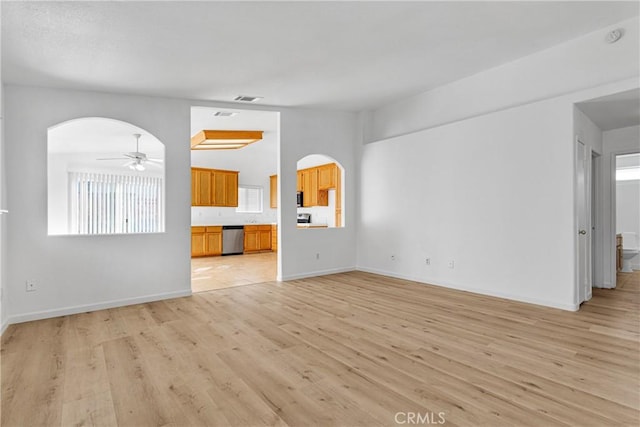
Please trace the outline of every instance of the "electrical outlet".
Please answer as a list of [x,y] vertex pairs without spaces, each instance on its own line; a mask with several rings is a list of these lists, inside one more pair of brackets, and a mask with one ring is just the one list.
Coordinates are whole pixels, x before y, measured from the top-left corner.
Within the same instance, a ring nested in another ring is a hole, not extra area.
[[396,260],[396,256],[395,255],[391,255],[391,261],[395,261]]
[[425,264],[427,265],[431,265],[431,261],[430,258],[425,258]]
[[31,280],[27,280],[26,283],[26,292],[31,292],[36,291],[36,285],[35,281]]
[[448,268],[453,269],[454,269],[454,260],[450,260],[448,263]]

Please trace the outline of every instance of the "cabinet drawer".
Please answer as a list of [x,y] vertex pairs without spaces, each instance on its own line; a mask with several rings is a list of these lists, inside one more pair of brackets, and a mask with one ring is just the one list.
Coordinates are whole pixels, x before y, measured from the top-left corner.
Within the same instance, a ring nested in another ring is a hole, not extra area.
[[206,229],[206,227],[191,227],[191,233],[205,233]]
[[245,225],[244,228],[245,231],[256,231],[258,230],[258,226],[256,225]]
[[258,228],[258,230],[263,231],[271,231],[271,225],[259,225]]
[[206,228],[206,232],[221,232],[222,230],[222,226],[207,226]]

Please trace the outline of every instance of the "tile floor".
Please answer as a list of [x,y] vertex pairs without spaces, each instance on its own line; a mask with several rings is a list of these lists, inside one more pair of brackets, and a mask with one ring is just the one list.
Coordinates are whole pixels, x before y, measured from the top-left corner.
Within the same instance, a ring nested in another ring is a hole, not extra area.
[[265,282],[276,280],[277,268],[277,252],[266,252],[262,253],[210,257],[192,258],[191,265],[192,292],[199,292]]

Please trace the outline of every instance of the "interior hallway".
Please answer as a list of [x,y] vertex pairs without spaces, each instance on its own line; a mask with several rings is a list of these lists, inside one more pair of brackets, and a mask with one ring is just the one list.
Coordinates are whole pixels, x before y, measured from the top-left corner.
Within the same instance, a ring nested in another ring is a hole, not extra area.
[[193,292],[200,292],[258,283],[275,281],[277,273],[277,252],[265,252],[252,254],[191,258],[191,283]]

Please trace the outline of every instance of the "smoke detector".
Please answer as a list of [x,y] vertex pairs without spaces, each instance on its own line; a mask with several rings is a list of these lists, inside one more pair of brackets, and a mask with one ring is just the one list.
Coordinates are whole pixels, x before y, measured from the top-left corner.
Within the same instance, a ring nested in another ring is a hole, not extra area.
[[612,44],[616,42],[621,39],[624,33],[624,29],[616,29],[611,31],[606,35],[605,40],[607,43]]

